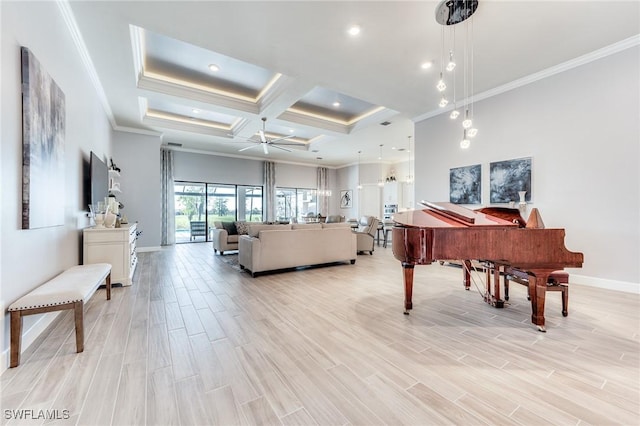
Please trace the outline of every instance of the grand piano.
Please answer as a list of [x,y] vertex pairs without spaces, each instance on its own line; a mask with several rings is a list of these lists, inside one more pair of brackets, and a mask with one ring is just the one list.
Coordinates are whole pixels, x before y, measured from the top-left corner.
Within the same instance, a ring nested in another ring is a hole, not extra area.
[[434,203],[422,201],[424,209],[407,211],[394,214],[393,219],[392,239],[393,255],[402,263],[405,293],[405,315],[412,309],[412,297],[415,265],[425,265],[440,260],[459,260],[468,264],[470,259],[478,260],[519,269],[529,274],[529,293],[531,297],[532,314],[531,321],[541,331],[546,331],[544,314],[545,298],[548,277],[553,272],[568,267],[581,267],[583,262],[583,254],[568,251],[564,245],[565,229],[553,229],[522,228],[512,221],[484,213],[470,210],[450,203]]

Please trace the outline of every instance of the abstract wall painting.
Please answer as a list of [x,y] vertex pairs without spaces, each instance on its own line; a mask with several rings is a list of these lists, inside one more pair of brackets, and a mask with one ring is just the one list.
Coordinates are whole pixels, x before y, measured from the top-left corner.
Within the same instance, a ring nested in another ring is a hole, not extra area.
[[22,229],[30,229],[64,225],[64,192],[65,184],[64,161],[65,117],[65,95],[27,47],[21,47],[22,81],[23,135],[22,220]]
[[481,176],[482,172],[480,163],[476,165],[454,168],[450,169],[450,202],[456,204],[481,204]]
[[353,206],[353,190],[344,190],[340,191],[340,208],[352,208]]
[[526,203],[531,201],[531,179],[532,175],[531,162],[531,157],[490,163],[490,203],[501,203],[518,202],[520,198],[518,192],[522,191],[526,191],[525,198]]

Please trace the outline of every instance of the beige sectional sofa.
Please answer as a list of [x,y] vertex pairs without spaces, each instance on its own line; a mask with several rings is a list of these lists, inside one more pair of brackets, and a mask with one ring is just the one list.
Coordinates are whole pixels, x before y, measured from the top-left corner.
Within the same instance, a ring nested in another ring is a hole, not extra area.
[[353,265],[357,256],[357,244],[356,237],[347,223],[315,224],[259,225],[251,224],[247,235],[241,235],[239,239],[239,263],[241,268],[247,270],[254,276],[261,272],[348,261]]

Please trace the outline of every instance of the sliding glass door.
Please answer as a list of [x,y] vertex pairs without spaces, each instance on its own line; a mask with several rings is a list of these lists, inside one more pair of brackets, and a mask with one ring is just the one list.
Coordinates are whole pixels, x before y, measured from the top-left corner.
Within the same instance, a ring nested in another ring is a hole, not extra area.
[[236,206],[236,185],[221,185],[207,184],[207,215],[210,225],[213,226],[213,221],[235,221],[237,209]]
[[176,182],[174,187],[175,195],[175,208],[176,214],[175,218],[176,238],[177,243],[210,241],[210,229],[214,227],[214,221],[242,221],[263,222],[263,188],[259,186],[250,186],[189,182]]
[[176,242],[203,241],[207,241],[205,205],[206,199],[205,193],[206,184],[189,182],[176,182],[174,186],[175,198],[175,222]]
[[263,190],[261,186],[238,186],[237,190],[238,206],[240,206],[238,210],[238,216],[239,220],[243,220],[249,222],[263,222]]
[[317,217],[317,192],[315,189],[293,188],[278,188],[276,192],[276,200],[277,204],[276,213],[276,217],[278,221],[290,221],[293,219],[298,222],[303,222],[306,218]]

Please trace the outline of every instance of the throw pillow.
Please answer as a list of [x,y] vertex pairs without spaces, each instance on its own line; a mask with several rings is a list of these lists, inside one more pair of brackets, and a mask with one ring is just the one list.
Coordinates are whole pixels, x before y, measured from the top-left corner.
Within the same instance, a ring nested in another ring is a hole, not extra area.
[[248,224],[245,222],[235,222],[235,226],[237,230],[237,234],[241,235],[245,235],[248,234]]
[[237,235],[238,233],[238,231],[235,222],[222,222],[222,227],[227,231],[228,235]]

